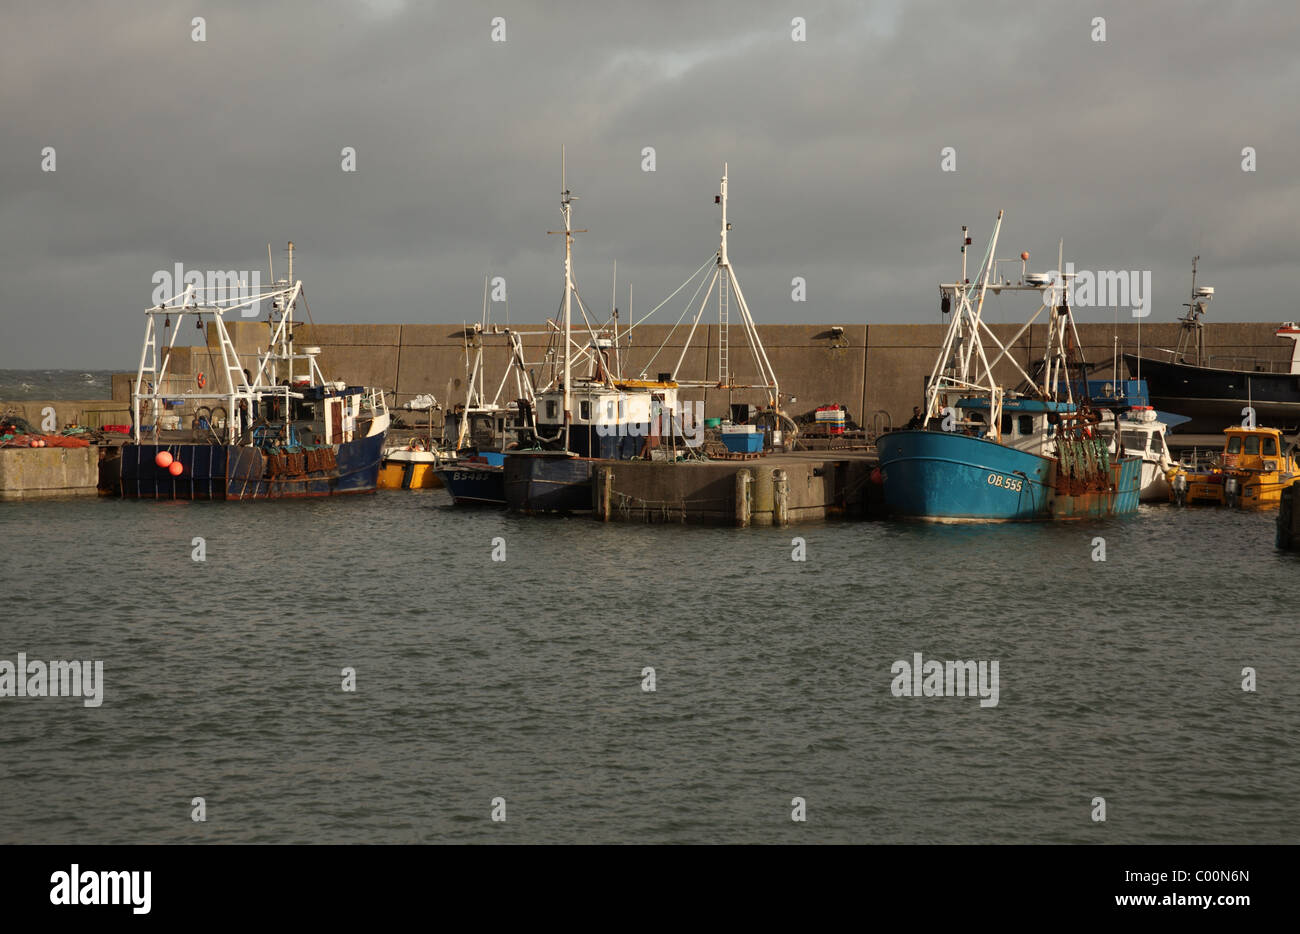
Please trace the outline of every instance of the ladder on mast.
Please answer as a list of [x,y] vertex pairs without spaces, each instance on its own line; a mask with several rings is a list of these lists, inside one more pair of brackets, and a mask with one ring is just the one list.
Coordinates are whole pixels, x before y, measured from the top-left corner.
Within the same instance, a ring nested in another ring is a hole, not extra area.
[[721,270],[719,278],[719,382],[720,386],[730,386],[729,371],[729,347],[728,343],[729,325],[729,269],[725,267]]

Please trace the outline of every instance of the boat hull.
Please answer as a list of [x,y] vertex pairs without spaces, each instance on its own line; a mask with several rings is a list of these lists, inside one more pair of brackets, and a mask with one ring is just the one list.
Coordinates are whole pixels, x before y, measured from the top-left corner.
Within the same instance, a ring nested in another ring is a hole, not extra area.
[[456,505],[501,508],[506,506],[503,468],[489,465],[461,465],[439,468],[437,473]]
[[[1244,510],[1268,510],[1278,508],[1282,500],[1284,491],[1295,485],[1297,477],[1273,474],[1257,477],[1217,474],[1192,474],[1187,477],[1188,485],[1182,503],[1187,506],[1226,506],[1230,504]],[[1224,483],[1226,476],[1235,476],[1239,484],[1236,497],[1228,497]],[[1178,504],[1178,499],[1171,490],[1169,500]]]
[[[1174,412],[1192,419],[1179,427],[1182,431],[1194,433],[1219,433],[1228,425],[1241,424],[1242,409],[1249,405],[1255,409],[1257,423],[1292,430],[1300,426],[1300,375],[1219,369],[1141,357],[1140,362],[1141,374],[1148,386],[1150,402],[1156,409]],[[1138,372],[1139,358],[1133,354],[1124,354],[1124,359],[1131,372]]]
[[592,475],[594,461],[561,452],[513,452],[505,460],[505,495],[507,507],[514,511],[529,513],[555,512],[560,513],[590,512],[592,508]]
[[[318,451],[297,452],[282,462],[258,446],[179,443],[139,444],[122,445],[118,491],[122,497],[137,499],[234,501],[309,498],[376,491],[385,435],[381,433],[353,441],[330,446],[333,465],[312,469]],[[164,450],[183,466],[178,477],[156,464],[155,457]]]
[[1136,512],[1141,474],[1141,459],[1131,456],[1109,465],[1109,489],[1070,489],[1070,484],[1057,484],[1058,461],[979,438],[958,433],[911,430],[887,433],[878,443],[885,505],[894,516],[935,521],[1037,521],[1100,517]]
[[384,459],[378,480],[378,486],[382,489],[425,489],[440,488],[445,485],[438,473],[439,461],[432,455],[420,454],[416,456],[390,456]]
[[1166,469],[1159,461],[1143,460],[1141,467],[1140,502],[1163,502],[1168,501],[1170,494],[1170,487],[1167,477]]

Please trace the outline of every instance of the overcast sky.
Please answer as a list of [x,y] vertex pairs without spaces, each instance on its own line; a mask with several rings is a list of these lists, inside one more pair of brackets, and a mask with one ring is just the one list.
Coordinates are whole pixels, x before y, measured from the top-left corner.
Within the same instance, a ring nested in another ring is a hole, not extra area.
[[[1218,289],[1209,319],[1277,321],[1300,316],[1287,282],[1300,252],[1300,4],[1279,3],[810,2],[454,3],[387,0],[284,3],[174,2],[50,3],[7,0],[0,35],[0,279],[3,283],[0,367],[134,368],[157,269],[265,269],[268,240],[281,274],[285,240],[297,242],[297,264],[316,322],[456,323],[479,316],[484,275],[506,278],[511,321],[538,322],[555,311],[562,289],[562,238],[545,235],[559,225],[560,146],[566,143],[578,238],[574,266],[587,303],[608,311],[613,261],[618,260],[619,305],[646,312],[716,251],[718,216],[713,201],[724,160],[730,162],[731,258],[758,322],[937,322],[937,283],[957,275],[959,225],[968,224],[981,250],[998,209],[1007,210],[999,257],[1031,250],[1033,268],[1054,269],[1059,237],[1078,268],[1151,270],[1155,321],[1173,319],[1188,292],[1191,256],[1201,254],[1201,281]],[[791,302],[793,277],[806,278],[807,302]],[[1113,320],[1113,309],[1080,310],[1081,320]],[[356,148],[356,172],[342,171],[343,147]],[[1243,172],[1243,147],[1254,147],[1258,170]],[[955,149],[956,172],[941,170],[943,147]],[[54,147],[55,172],[41,171],[44,147]],[[194,17],[203,17],[207,41],[192,41]],[[492,41],[496,16],[505,19],[505,42]],[[645,147],[654,147],[655,172],[643,171]],[[793,41],[796,16],[805,21],[806,41]]]

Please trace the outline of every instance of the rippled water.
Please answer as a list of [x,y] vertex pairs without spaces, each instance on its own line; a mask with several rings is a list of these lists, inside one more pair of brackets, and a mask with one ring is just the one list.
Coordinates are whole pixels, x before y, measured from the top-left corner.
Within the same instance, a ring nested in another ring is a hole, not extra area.
[[[106,687],[103,706],[88,710],[75,698],[0,698],[0,842],[784,842],[1295,842],[1300,802],[1297,751],[1300,659],[1293,593],[1300,557],[1274,551],[1271,515],[1144,508],[1140,517],[1085,524],[970,527],[851,523],[751,530],[603,525],[584,519],[531,519],[457,510],[439,490],[307,503],[189,504],[94,501],[0,505],[0,567],[11,594],[0,627],[0,658],[103,659]],[[999,660],[1000,704],[983,709],[976,698],[896,698],[890,693],[891,663],[919,652],[928,658]],[[1241,691],[1242,667],[1258,669],[1259,691]],[[340,690],[342,667],[357,668],[357,693]],[[792,797],[807,799],[807,823],[790,821]],[[207,823],[190,821],[192,797],[206,798]],[[791,561],[792,536],[806,538],[807,562]],[[1090,820],[1094,796],[1106,797],[1107,822]],[[206,538],[207,561],[191,561],[192,537]],[[655,667],[657,691],[641,691],[643,667]],[[506,822],[489,819],[495,797],[506,798]],[[492,562],[493,538],[505,539],[507,561]],[[1106,562],[1093,562],[1094,538],[1105,538]]]
[[89,371],[57,369],[31,370],[0,369],[0,402],[22,402],[34,400],[64,400],[109,399],[112,393],[111,377],[115,370],[95,370]]

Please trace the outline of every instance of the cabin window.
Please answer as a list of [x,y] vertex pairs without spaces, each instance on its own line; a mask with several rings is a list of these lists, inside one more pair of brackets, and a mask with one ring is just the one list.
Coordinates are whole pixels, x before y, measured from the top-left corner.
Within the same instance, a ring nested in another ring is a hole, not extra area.
[[611,422],[615,420],[615,402],[611,400],[606,402],[606,418]]
[[1018,419],[1018,430],[1019,434],[1027,436],[1033,434],[1033,417],[1028,415],[1021,415]]
[[1163,437],[1161,433],[1158,432],[1151,435],[1151,448],[1154,453],[1159,454],[1163,453],[1164,446]]
[[1008,413],[1003,413],[1001,421],[1001,433],[1006,434],[1011,434],[1013,429],[1013,416]]
[[590,401],[581,401],[579,407],[579,416],[582,421],[589,421],[591,418],[591,405]]
[[1262,452],[1264,456],[1277,456],[1278,452],[1276,439],[1273,437],[1267,437],[1263,439],[1263,445]]
[[1259,436],[1250,436],[1245,439],[1245,444],[1243,453],[1247,455],[1258,455],[1260,452],[1260,440]]
[[547,419],[555,419],[556,415],[557,403],[553,400],[548,400],[546,404]]
[[1143,432],[1129,431],[1123,431],[1121,435],[1123,445],[1126,450],[1137,452],[1145,452],[1147,444],[1147,437]]
[[1234,436],[1229,438],[1227,449],[1227,453],[1232,454],[1238,454],[1241,450],[1241,442],[1242,440],[1240,436]]

